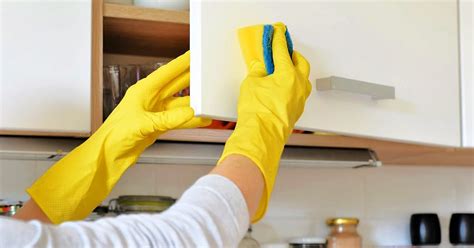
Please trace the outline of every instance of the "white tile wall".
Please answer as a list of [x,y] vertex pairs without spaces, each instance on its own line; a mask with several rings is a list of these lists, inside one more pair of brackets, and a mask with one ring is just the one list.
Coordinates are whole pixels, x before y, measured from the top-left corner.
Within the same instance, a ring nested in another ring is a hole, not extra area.
[[[474,168],[466,167],[435,166],[431,167],[403,166],[386,166],[378,169],[332,169],[282,168],[278,177],[269,209],[265,218],[254,226],[254,236],[262,243],[273,243],[286,240],[292,237],[308,235],[324,237],[329,232],[324,223],[327,218],[333,216],[352,216],[359,217],[361,221],[359,231],[364,239],[364,246],[369,247],[381,245],[406,245],[410,244],[409,227],[410,214],[417,212],[435,212],[439,214],[442,223],[443,239],[442,247],[449,247],[447,236],[450,213],[464,211],[474,212]],[[177,197],[199,177],[208,173],[211,167],[207,166],[177,165],[136,165],[127,171],[107,200],[122,194],[156,194]],[[25,189],[53,163],[48,161],[0,160],[0,198],[26,199]]]
[[23,160],[7,161],[0,160],[0,180],[0,198],[6,198],[23,200],[28,199],[27,195],[24,192],[25,189],[33,183],[36,178],[36,161],[27,160]]

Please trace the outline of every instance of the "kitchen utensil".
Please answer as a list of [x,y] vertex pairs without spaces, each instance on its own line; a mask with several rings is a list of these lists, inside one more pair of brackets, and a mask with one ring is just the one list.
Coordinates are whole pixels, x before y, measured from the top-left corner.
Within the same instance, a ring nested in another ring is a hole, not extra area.
[[289,247],[292,248],[327,248],[326,243],[327,243],[326,239],[318,237],[300,237],[302,238],[297,238],[289,240]]
[[327,246],[329,248],[362,248],[362,240],[361,236],[357,232],[357,226],[359,222],[358,218],[333,218],[326,221],[327,225],[331,227],[331,232],[326,240],[328,241]]
[[449,226],[449,239],[451,244],[456,245],[474,245],[474,213],[455,213],[452,214]]
[[108,216],[111,216],[107,214],[109,213],[109,207],[107,206],[97,206],[93,211],[85,220],[88,221],[94,221],[101,218]]
[[410,229],[411,239],[412,245],[420,246],[427,245],[437,245],[441,243],[441,231],[440,222],[437,214],[433,213],[419,213],[411,215],[410,224]]
[[145,212],[152,213],[158,213],[163,211],[173,205],[176,199],[170,197],[164,196],[138,195],[124,195],[110,201],[109,204],[109,210],[115,212],[119,214],[136,213],[141,213]]
[[260,248],[260,245],[258,241],[252,237],[251,232],[252,234],[252,228],[251,225],[248,229],[246,234],[239,244],[238,247],[239,248]]

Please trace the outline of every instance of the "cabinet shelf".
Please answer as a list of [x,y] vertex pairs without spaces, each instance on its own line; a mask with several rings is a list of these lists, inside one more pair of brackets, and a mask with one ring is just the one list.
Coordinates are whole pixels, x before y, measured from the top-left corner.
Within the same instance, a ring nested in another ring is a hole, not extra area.
[[189,11],[174,11],[157,9],[143,8],[132,6],[106,3],[104,6],[104,52],[112,53],[164,57],[174,57],[183,53],[189,49]]
[[[338,148],[368,148],[374,150],[384,164],[391,165],[440,165],[450,166],[454,165],[467,166],[474,166],[474,148],[454,148],[424,145],[419,145],[403,143],[364,138],[334,135],[296,134],[292,134],[286,145],[293,146],[335,147]],[[224,143],[232,133],[232,130],[200,129],[189,129],[187,130],[176,130],[168,132],[158,138],[162,140],[192,142],[215,143]]]

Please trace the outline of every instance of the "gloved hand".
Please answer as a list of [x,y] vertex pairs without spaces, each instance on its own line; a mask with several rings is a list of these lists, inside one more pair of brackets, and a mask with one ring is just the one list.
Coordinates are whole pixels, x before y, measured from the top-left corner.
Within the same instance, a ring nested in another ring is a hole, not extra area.
[[[254,47],[262,46],[261,39],[246,36],[262,35],[253,28],[240,29],[239,38],[248,68],[248,75],[242,83],[238,103],[238,118],[236,128],[226,144],[219,163],[231,154],[239,154],[250,158],[260,169],[264,178],[265,184],[264,194],[261,200],[256,215],[252,217],[252,222],[256,222],[264,216],[271,194],[278,169],[279,161],[285,144],[296,122],[303,112],[306,100],[311,92],[311,85],[308,79],[310,71],[310,65],[303,56],[294,50],[292,57],[290,57],[285,35],[286,27],[280,23],[274,25],[272,48],[275,70],[273,74],[268,75],[261,55],[257,52],[247,51],[247,49],[259,50]],[[254,54],[254,59],[249,57]]]
[[172,97],[175,93],[188,86],[190,78],[189,67],[190,56],[188,52],[163,66],[128,89],[124,98],[99,129],[86,141],[54,165],[27,190],[29,194],[53,223],[59,223],[64,221],[84,219],[98,205],[105,199],[121,176],[131,165],[135,163],[142,152],[155,141],[159,135],[169,130],[177,128],[191,128],[205,126],[210,124],[210,120],[194,117],[194,111],[189,106],[189,97]]

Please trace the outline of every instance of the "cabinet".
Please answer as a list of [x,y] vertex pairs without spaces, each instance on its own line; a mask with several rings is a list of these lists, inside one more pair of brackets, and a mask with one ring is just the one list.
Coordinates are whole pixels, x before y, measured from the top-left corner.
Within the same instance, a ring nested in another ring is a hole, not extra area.
[[[453,0],[445,1],[408,1],[401,2],[385,1],[356,2],[350,1],[259,1],[191,1],[191,8],[191,96],[192,106],[199,115],[228,120],[235,120],[239,86],[246,73],[235,30],[243,26],[281,21],[288,25],[296,49],[306,56],[312,66],[310,78],[314,88],[309,98],[303,115],[297,124],[298,128],[315,131],[327,131],[340,134],[416,143],[456,146],[461,144],[459,81],[458,27],[457,2]],[[395,87],[396,99],[374,100],[364,95],[333,91],[315,91],[315,80],[333,76],[359,80]]]
[[91,90],[93,86],[93,59],[95,54],[93,44],[97,42],[93,40],[93,15],[92,0],[77,0],[64,2],[58,1],[1,1],[0,2],[1,21],[0,52],[0,134],[31,134],[79,136],[87,136],[91,131],[91,124],[93,117]]

